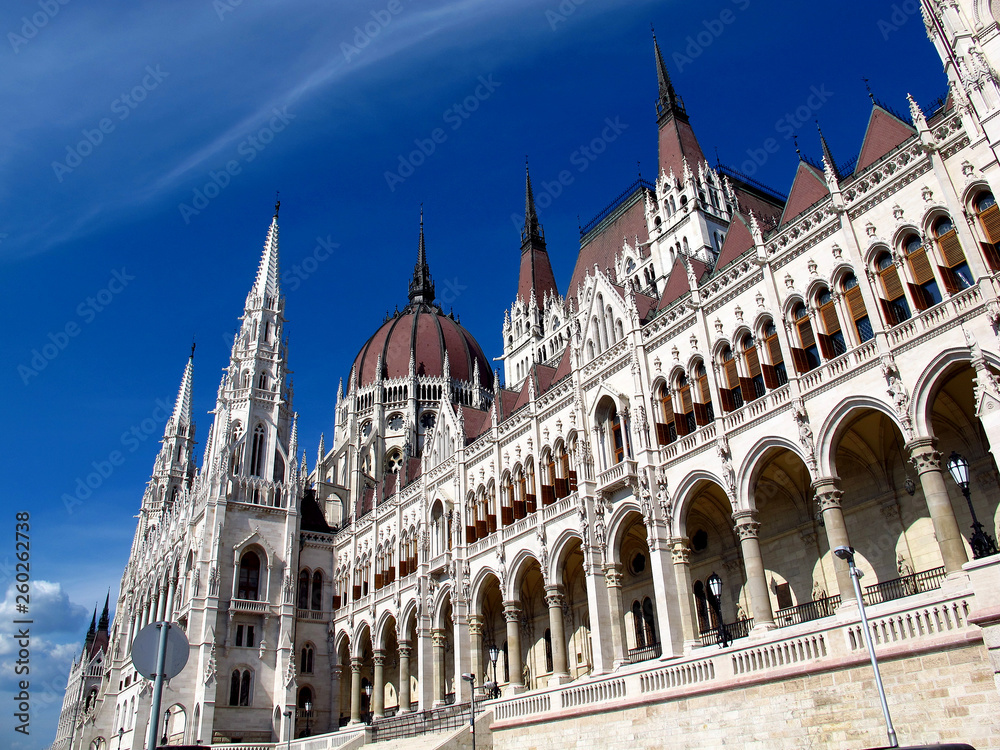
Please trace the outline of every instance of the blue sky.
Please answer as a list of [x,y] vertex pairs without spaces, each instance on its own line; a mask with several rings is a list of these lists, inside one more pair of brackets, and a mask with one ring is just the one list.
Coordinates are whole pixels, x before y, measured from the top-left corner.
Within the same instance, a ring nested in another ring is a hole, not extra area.
[[[0,561],[13,557],[14,512],[30,511],[35,625],[31,669],[35,695],[30,737],[13,735],[6,709],[0,731],[17,748],[44,748],[52,739],[68,663],[109,588],[114,600],[163,423],[157,400],[173,402],[192,339],[197,341],[194,402],[198,438],[204,438],[234,329],[256,269],[277,189],[281,192],[281,243],[296,410],[311,468],[321,432],[331,433],[337,385],[364,341],[396,305],[403,305],[415,255],[420,204],[424,205],[428,258],[438,291],[491,357],[500,355],[500,324],[516,290],[520,236],[510,216],[523,213],[523,158],[528,155],[559,290],[565,292],[578,246],[578,222],[586,223],[641,174],[654,177],[656,152],[651,22],[705,153],[787,193],[798,157],[786,134],[797,131],[803,153],[818,158],[817,117],[838,160],[856,157],[871,108],[863,77],[880,100],[905,113],[907,91],[928,109],[947,85],[914,1],[791,5],[773,0],[617,3],[610,0],[316,3],[296,0],[180,0],[172,3],[11,0],[0,15],[0,92],[7,126],[0,132],[0,289],[10,317],[0,382],[8,395],[6,537]],[[13,682],[10,569],[0,565],[0,696],[7,707]],[[64,499],[115,450],[125,457],[83,501],[67,509]],[[582,150],[604,131],[607,119],[618,124],[614,139],[590,159]],[[748,161],[770,137],[780,144],[761,166]],[[814,88],[826,92],[820,107],[807,111]],[[570,170],[572,184],[554,187],[561,170]]]

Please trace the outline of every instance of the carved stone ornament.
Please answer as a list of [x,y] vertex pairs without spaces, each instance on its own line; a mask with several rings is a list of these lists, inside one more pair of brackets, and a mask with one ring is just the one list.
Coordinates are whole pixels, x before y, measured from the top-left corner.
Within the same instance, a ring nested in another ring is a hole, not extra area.
[[733,518],[735,525],[735,530],[739,538],[740,542],[750,539],[758,539],[760,524],[757,516],[757,512],[752,510],[744,510],[733,514]]

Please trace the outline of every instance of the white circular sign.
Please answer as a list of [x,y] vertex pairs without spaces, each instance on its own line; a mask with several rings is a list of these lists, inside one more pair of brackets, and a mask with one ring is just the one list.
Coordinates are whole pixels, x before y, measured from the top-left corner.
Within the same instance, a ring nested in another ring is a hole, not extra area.
[[133,641],[131,647],[131,654],[134,666],[138,672],[148,679],[155,679],[161,626],[168,628],[164,669],[164,677],[169,680],[181,672],[187,662],[189,654],[189,643],[181,628],[175,624],[160,622],[149,624],[140,631]]

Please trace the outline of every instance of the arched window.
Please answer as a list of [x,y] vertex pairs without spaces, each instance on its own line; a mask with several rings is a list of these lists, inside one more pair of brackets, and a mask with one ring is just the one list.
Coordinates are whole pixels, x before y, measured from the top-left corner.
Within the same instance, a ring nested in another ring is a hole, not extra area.
[[708,605],[705,588],[701,581],[696,581],[693,585],[693,593],[695,598],[699,629],[699,633],[703,633],[709,630],[712,625],[710,618]]
[[323,579],[321,571],[314,571],[312,582],[311,603],[311,609],[315,611],[322,610],[322,597]]
[[949,217],[942,217],[935,222],[933,226],[934,233],[944,264],[939,269],[946,288],[949,294],[955,294],[973,285],[973,278],[952,221]]
[[657,441],[658,445],[666,445],[675,441],[677,437],[677,432],[670,391],[664,381],[657,388],[654,394],[653,412]]
[[260,559],[254,551],[247,551],[242,556],[240,561],[237,598],[247,600],[258,600],[260,568]]
[[308,590],[309,584],[309,575],[308,571],[302,570],[299,575],[298,582],[298,588],[297,605],[299,609],[307,609],[309,604],[309,594]]
[[635,635],[636,648],[642,648],[646,646],[645,634],[643,626],[642,609],[640,602],[637,600],[632,603],[631,610]]
[[762,371],[765,384],[769,390],[775,389],[787,383],[787,374],[776,327],[773,321],[768,320],[763,327],[763,348],[766,352],[770,363],[762,363]]
[[678,436],[683,436],[689,434],[697,429],[694,413],[693,399],[691,391],[691,386],[685,373],[680,373],[677,377],[675,389],[675,397],[673,401],[676,431]]
[[311,688],[307,686],[305,686],[299,689],[297,703],[298,708],[305,711],[307,708],[307,704],[311,705],[313,702],[313,694]]
[[236,669],[231,673],[229,704],[231,706],[249,706],[251,702],[252,680],[252,672],[248,669]]
[[936,281],[928,254],[919,236],[915,234],[910,234],[903,240],[903,246],[907,261],[913,281],[910,287],[914,302],[918,309],[924,310],[942,301],[942,297]]
[[695,367],[694,372],[695,377],[694,408],[695,421],[698,426],[704,426],[710,424],[714,419],[714,411],[708,379],[707,370],[703,362],[699,361]]
[[545,668],[547,673],[552,673],[554,668],[553,663],[553,657],[551,631],[547,628],[544,633]]
[[817,296],[818,314],[825,332],[818,334],[819,344],[825,358],[832,359],[845,353],[847,348],[833,297],[829,289],[824,288]]
[[986,242],[982,245],[985,256],[990,267],[994,271],[1000,270],[1000,210],[992,193],[987,191],[977,195],[975,202],[975,210],[981,227],[986,238]]
[[852,319],[859,342],[863,343],[873,338],[873,331],[858,281],[853,272],[845,275],[840,285],[845,297],[848,311]]
[[241,471],[242,465],[242,459],[244,444],[240,442],[242,435],[242,425],[238,422],[233,425],[231,443],[234,447],[233,452],[231,470],[233,474],[237,474]]
[[260,476],[263,469],[265,435],[263,425],[259,424],[254,429],[252,444],[250,470],[251,476]]
[[724,411],[729,412],[741,407],[744,403],[736,360],[731,347],[725,346],[720,354],[723,383],[720,389],[720,397]]
[[797,371],[801,373],[805,373],[819,366],[820,360],[815,338],[808,312],[802,303],[798,303],[792,310],[792,318],[795,323],[801,348],[792,347],[793,362]]
[[658,644],[658,639],[656,631],[652,600],[648,597],[644,597],[642,605],[642,619],[644,635],[647,645],[654,645]]
[[911,313],[898,272],[897,268],[889,252],[884,251],[875,258],[875,267],[880,279],[883,294],[882,301],[883,311],[888,325],[895,326],[911,317]]
[[740,341],[740,346],[748,378],[741,378],[740,382],[744,401],[748,402],[765,395],[765,386],[759,353],[753,338],[750,334],[745,334]]

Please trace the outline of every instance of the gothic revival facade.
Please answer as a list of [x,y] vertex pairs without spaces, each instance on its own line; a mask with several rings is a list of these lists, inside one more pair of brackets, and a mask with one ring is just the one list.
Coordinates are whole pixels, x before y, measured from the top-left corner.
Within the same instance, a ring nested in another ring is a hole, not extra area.
[[[924,1],[924,22],[949,75],[950,94],[931,112],[909,99],[906,119],[875,100],[856,161],[837,162],[820,133],[822,163],[801,159],[786,197],[706,158],[654,40],[660,165],[654,183],[639,181],[582,230],[577,265],[560,293],[527,176],[519,280],[502,325],[504,385],[472,335],[436,304],[422,225],[408,301],[362,345],[338,398],[330,448],[322,438],[313,468],[301,459],[287,368],[276,210],[217,399],[201,468],[194,467],[190,361],[149,483],[110,631],[106,614],[71,676],[55,748],[141,748],[149,715],[149,686],[131,664],[127,645],[144,624],[167,618],[180,624],[192,645],[188,665],[165,692],[170,743],[272,743],[470,699],[463,673],[498,682],[500,695],[491,700],[494,744],[512,746],[513,731],[530,724],[540,743],[559,748],[559,722],[637,709],[631,726],[674,732],[693,747],[683,709],[738,690],[745,706],[718,720],[778,746],[782,730],[755,723],[753,686],[778,686],[787,720],[847,748],[857,737],[836,735],[837,718],[802,708],[865,665],[857,601],[847,565],[830,550],[854,546],[876,642],[909,701],[896,706],[900,731],[924,731],[938,704],[980,723],[964,741],[994,743],[1000,632],[1000,558],[989,553],[1000,515],[1000,275],[1000,158],[1000,29],[985,3]],[[874,731],[871,695],[843,690],[829,700],[858,708],[857,731]],[[957,485],[945,465],[964,455],[971,480]],[[962,530],[979,521],[985,530],[968,541]]]

